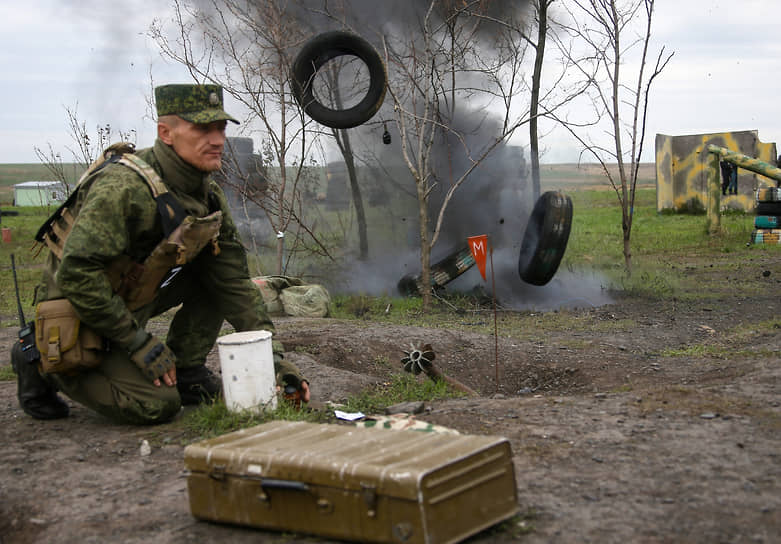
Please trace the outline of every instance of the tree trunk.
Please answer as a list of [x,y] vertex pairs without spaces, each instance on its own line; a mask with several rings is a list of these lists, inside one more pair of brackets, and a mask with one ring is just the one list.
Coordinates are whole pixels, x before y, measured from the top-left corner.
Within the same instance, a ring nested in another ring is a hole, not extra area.
[[[630,198],[624,158],[621,134],[619,99],[620,82],[621,48],[619,18],[615,0],[611,0],[610,4],[613,39],[611,45],[614,51],[612,81],[612,116],[614,141],[620,181],[620,202],[622,210],[623,252],[625,260],[625,267],[627,276],[631,276],[631,250],[630,246],[631,232],[631,219]],[[634,164],[634,156],[631,163]]]
[[530,151],[532,186],[532,205],[539,197],[541,193],[539,157],[538,114],[541,77],[547,31],[547,12],[549,0],[538,0],[537,4],[538,12],[538,34],[533,74],[532,79],[529,128],[530,132]]
[[361,192],[358,182],[353,153],[347,130],[343,129],[338,132],[341,132],[341,145],[340,147],[344,158],[350,184],[352,201],[355,207],[359,240],[359,259],[363,261],[368,260],[368,246],[367,225]]
[[631,277],[632,271],[632,261],[631,246],[630,231],[626,230],[624,233],[623,248],[623,252],[625,260],[625,268],[627,277]]
[[422,299],[422,308],[424,312],[429,312],[431,304],[431,278],[430,263],[431,247],[429,242],[428,227],[428,212],[427,210],[428,200],[423,182],[416,180],[419,206],[419,222],[420,226],[419,230],[421,254],[421,278],[420,287]]
[[276,252],[276,262],[277,260],[276,273],[278,275],[283,275],[284,244],[284,236],[277,235]]

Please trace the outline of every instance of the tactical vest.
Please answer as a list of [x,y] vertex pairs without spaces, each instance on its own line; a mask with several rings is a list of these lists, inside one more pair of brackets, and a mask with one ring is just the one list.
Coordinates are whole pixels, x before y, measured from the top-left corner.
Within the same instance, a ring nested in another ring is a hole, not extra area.
[[213,254],[219,254],[218,238],[222,220],[222,212],[218,210],[202,218],[186,214],[181,205],[168,190],[155,170],[135,154],[134,145],[122,142],[111,146],[94,162],[80,178],[72,194],[41,227],[35,237],[36,241],[49,249],[58,259],[62,259],[64,245],[72,229],[76,217],[70,210],[75,203],[78,190],[105,166],[115,163],[122,164],[137,173],[146,183],[156,202],[164,233],[164,237],[142,263],[137,262],[127,255],[121,256],[110,263],[106,270],[113,291],[122,298],[131,312],[153,301],[159,289],[168,285],[183,266],[194,259],[211,242]]

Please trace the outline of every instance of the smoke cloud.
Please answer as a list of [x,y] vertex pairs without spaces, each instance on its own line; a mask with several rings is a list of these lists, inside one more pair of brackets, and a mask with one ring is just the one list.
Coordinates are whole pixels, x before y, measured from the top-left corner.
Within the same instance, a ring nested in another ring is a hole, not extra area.
[[[545,287],[526,285],[518,275],[518,257],[528,218],[534,204],[524,149],[503,143],[497,146],[460,187],[446,208],[438,241],[431,254],[432,264],[466,247],[467,236],[487,234],[494,250],[493,263],[497,299],[506,308],[543,308],[597,305],[609,302],[599,280],[579,278],[570,273],[561,272]],[[372,168],[373,184],[383,186],[385,202],[393,202],[386,210],[394,229],[406,232],[399,243],[369,241],[370,257],[366,262],[350,259],[338,273],[323,281],[334,293],[395,294],[398,282],[404,275],[420,275],[419,225],[415,185],[402,155],[390,102],[386,97],[386,103],[369,125],[350,130],[356,152],[380,164],[378,168],[362,166],[364,170]],[[326,2],[320,0],[286,4],[287,12],[315,35],[330,30],[349,29],[381,48],[383,35],[390,41],[415,41],[415,36],[423,34],[420,27],[430,2],[401,0],[333,0]],[[477,156],[501,135],[502,119],[486,110],[484,104],[470,104],[466,99],[454,107],[455,115],[447,124],[463,137],[463,142],[452,136],[438,136],[431,158],[435,179],[429,205],[429,219],[432,230],[448,188],[472,165],[465,148]],[[516,0],[489,0],[485,2],[488,17],[497,21],[522,20],[531,16],[529,2]],[[500,27],[498,23],[485,22],[474,31],[472,45],[487,57],[492,54]],[[490,292],[491,278],[485,284],[475,267],[448,285],[448,289],[469,291],[477,286]],[[382,132],[390,127],[392,145],[382,145]],[[434,9],[430,25],[435,26],[445,23]],[[362,187],[366,204],[368,188]]]
[[[494,250],[492,258],[497,297],[502,305],[513,308],[544,308],[597,305],[607,302],[608,298],[599,280],[579,278],[570,273],[560,272],[548,285],[541,287],[525,284],[518,275],[518,257],[528,218],[534,203],[529,184],[529,174],[523,148],[501,144],[475,169],[457,191],[445,210],[438,242],[432,251],[431,262],[436,262],[466,246],[467,237],[486,233]],[[296,12],[296,17],[317,32],[348,27],[379,47],[381,36],[412,42],[429,7],[429,2],[411,2],[403,0],[362,1],[306,2]],[[370,240],[370,258],[369,262],[351,261],[338,277],[331,280],[331,288],[338,292],[377,294],[393,293],[397,283],[404,275],[420,275],[419,231],[417,199],[393,199],[394,210],[387,210],[393,221],[406,230],[405,244],[393,247],[386,243],[379,247]],[[457,104],[455,117],[448,124],[466,140],[462,143],[452,136],[443,136],[437,141],[432,154],[432,162],[435,178],[429,204],[429,221],[433,229],[447,190],[472,164],[463,149],[484,150],[501,132],[501,119],[478,105],[472,106],[468,103]],[[387,191],[391,192],[406,188],[410,195],[414,195],[414,183],[402,157],[398,134],[393,134],[392,145],[377,145],[385,128],[376,125],[355,129],[361,136],[353,140],[368,143],[366,151],[375,156],[392,179],[386,178]],[[529,1],[497,0],[485,2],[488,18],[498,21],[521,20],[531,16]],[[487,22],[477,27],[473,45],[485,55],[491,55],[500,26]],[[467,291],[490,284],[484,282],[474,267],[446,287]],[[394,116],[386,107],[377,114],[380,119],[392,120]],[[433,25],[443,24],[435,9],[431,14]],[[334,20],[323,15],[328,8]]]

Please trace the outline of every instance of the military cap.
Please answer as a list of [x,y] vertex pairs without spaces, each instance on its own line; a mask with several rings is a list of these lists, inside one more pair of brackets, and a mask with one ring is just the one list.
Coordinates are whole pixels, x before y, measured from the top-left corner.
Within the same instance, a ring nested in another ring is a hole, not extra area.
[[161,86],[155,87],[155,99],[158,117],[166,115],[176,115],[188,121],[199,124],[203,124],[223,120],[228,120],[238,124],[239,122],[223,110],[223,90],[221,86],[208,84],[203,85],[189,84],[170,84]]

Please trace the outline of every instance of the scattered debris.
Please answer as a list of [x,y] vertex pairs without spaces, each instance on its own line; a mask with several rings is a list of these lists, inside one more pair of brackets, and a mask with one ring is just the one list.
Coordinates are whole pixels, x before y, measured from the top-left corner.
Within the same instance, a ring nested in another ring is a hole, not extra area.
[[424,402],[420,401],[411,401],[409,402],[405,402],[393,405],[385,408],[385,414],[390,415],[403,413],[412,414],[418,414],[423,412],[425,407]]
[[424,432],[448,434],[459,435],[459,431],[454,429],[417,420],[414,415],[401,413],[388,416],[373,415],[358,423],[357,426],[370,428],[396,430],[410,430],[420,432]]
[[364,418],[365,416],[362,412],[354,412],[350,413],[339,410],[335,410],[334,413],[337,418],[347,421],[355,421]]

